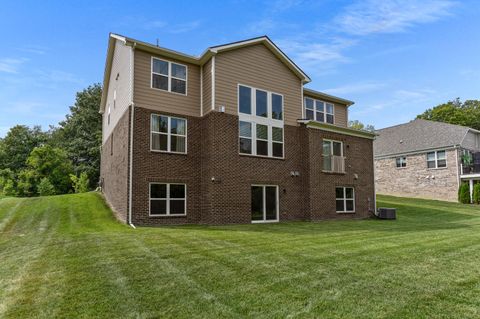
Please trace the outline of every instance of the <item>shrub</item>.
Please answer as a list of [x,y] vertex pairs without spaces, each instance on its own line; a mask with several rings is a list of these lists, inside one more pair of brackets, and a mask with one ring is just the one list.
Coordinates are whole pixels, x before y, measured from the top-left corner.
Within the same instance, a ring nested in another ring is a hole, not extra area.
[[480,204],[480,183],[476,183],[475,185],[474,183],[473,194],[473,202],[476,204]]
[[37,187],[38,192],[40,196],[46,196],[55,195],[55,188],[47,177],[45,177],[41,179]]
[[3,194],[7,196],[17,196],[17,194],[14,182],[14,181],[10,179],[6,181],[3,187]]
[[89,181],[88,176],[86,172],[82,172],[78,178],[76,175],[70,174],[70,177],[75,193],[83,193],[88,192],[89,188]]
[[465,204],[469,204],[470,202],[469,184],[467,183],[462,183],[459,189],[458,194],[458,198],[459,202]]

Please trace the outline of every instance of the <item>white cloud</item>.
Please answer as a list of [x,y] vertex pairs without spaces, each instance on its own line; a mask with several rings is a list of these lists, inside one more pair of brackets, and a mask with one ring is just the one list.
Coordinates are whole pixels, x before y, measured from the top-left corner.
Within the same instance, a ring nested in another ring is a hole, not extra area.
[[153,29],[161,28],[167,26],[167,24],[165,21],[157,20],[152,20],[154,21],[149,21],[145,23],[144,24],[144,28],[148,30]]
[[377,33],[389,33],[402,32],[411,27],[417,24],[433,22],[445,16],[450,15],[450,9],[457,3],[447,0],[405,0],[401,1],[397,0],[369,0],[367,1],[359,1],[347,7],[344,12],[339,15],[335,18],[335,23],[339,26],[340,30],[346,33],[360,36]]
[[1,59],[0,60],[0,72],[2,72],[14,74],[18,73],[18,69],[23,63],[27,61],[26,59],[22,58],[21,59],[15,58],[3,58]]
[[385,87],[386,85],[385,83],[375,82],[367,82],[363,83],[359,83],[347,84],[347,85],[335,88],[326,89],[322,90],[322,91],[326,93],[335,95],[336,94],[342,95],[345,94],[358,94],[370,92],[378,90]]
[[351,60],[343,54],[343,51],[355,44],[355,41],[343,39],[335,39],[329,42],[309,41],[305,41],[293,39],[285,39],[277,41],[278,45],[290,55],[296,63],[304,67],[315,68],[319,67],[326,68],[338,62],[348,62]]
[[202,23],[198,20],[194,21],[190,22],[177,24],[169,25],[167,29],[169,33],[177,34],[182,33],[188,32],[197,29],[201,24]]

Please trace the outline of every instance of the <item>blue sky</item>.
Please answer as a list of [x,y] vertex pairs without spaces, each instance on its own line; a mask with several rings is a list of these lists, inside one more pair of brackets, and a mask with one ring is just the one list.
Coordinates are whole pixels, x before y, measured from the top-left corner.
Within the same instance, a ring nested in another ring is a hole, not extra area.
[[457,97],[464,99],[480,99],[480,5],[479,1],[429,0],[315,1],[284,0],[260,2],[238,1],[201,1],[197,3],[178,1],[3,1],[0,17],[0,32],[2,43],[0,53],[0,137],[14,124],[41,125],[45,129],[63,119],[75,97],[75,93],[93,83],[102,81],[108,34],[114,32],[152,43],[158,38],[161,46],[196,55],[200,54],[206,47],[266,34],[284,50],[313,80],[308,87],[356,101],[350,110],[350,117],[380,128],[408,121],[428,108]]

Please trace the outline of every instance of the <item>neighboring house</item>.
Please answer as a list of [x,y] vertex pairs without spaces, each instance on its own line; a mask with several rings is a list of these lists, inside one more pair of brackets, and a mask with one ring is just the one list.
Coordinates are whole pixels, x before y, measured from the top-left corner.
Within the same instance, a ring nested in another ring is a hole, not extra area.
[[270,222],[293,220],[316,220],[338,218],[363,218],[371,215],[375,207],[373,160],[373,134],[347,128],[348,108],[353,102],[305,88],[304,84],[310,82],[310,78],[266,36],[209,48],[200,57],[195,57],[111,33],[109,40],[100,113],[104,114],[101,167],[101,186],[106,199],[120,220],[137,225],[183,224],[188,223],[216,224]]
[[472,195],[474,181],[480,179],[480,132],[467,127],[432,121],[417,119],[408,123],[377,130],[378,135],[374,143],[375,161],[375,180],[377,193],[410,197],[416,197],[452,201],[457,201],[459,186],[461,182],[469,182]]

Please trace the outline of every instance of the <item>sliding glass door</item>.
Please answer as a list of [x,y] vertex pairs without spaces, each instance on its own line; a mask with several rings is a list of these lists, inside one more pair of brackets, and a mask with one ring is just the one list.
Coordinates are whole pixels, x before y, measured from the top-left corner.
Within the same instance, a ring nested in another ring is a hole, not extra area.
[[252,185],[251,190],[251,204],[252,222],[273,222],[278,221],[278,186],[272,185]]

